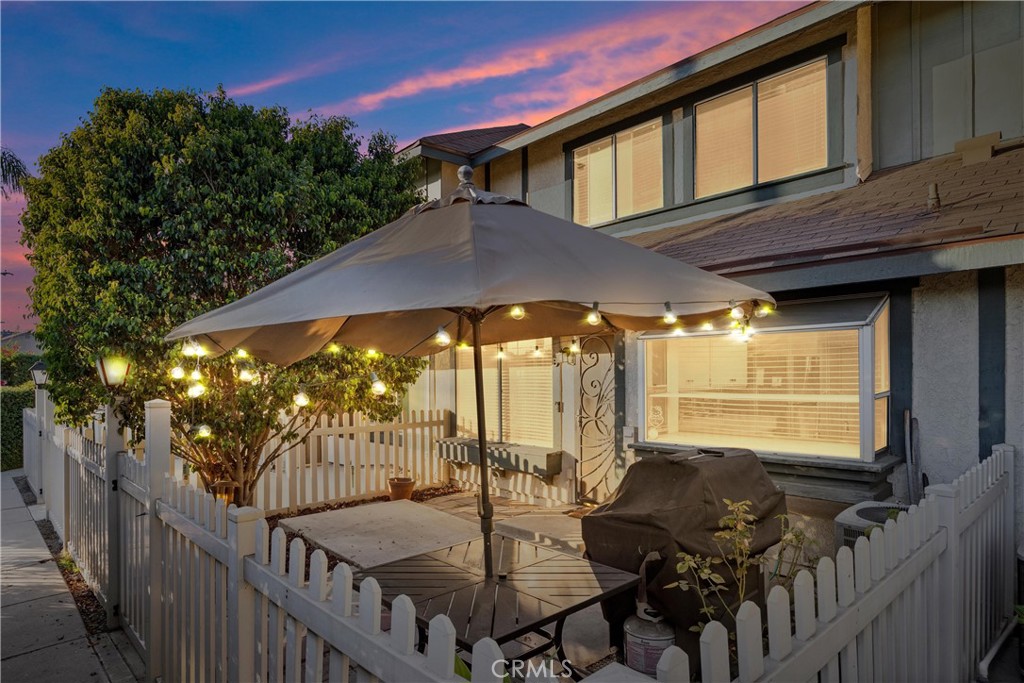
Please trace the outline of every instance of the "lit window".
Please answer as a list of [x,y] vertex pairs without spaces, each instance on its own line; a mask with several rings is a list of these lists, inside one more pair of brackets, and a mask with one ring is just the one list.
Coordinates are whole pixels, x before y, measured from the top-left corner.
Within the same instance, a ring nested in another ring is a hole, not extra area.
[[[647,338],[644,342],[645,368],[645,420],[647,441],[693,446],[742,447],[759,452],[868,459],[888,445],[888,310],[877,296],[842,300],[780,305],[777,316],[752,323],[763,327],[745,343],[729,333],[695,334],[682,337]],[[872,405],[871,419],[864,419],[860,405]],[[873,359],[863,368],[865,356]]]
[[823,59],[759,81],[751,85],[695,105],[696,131],[695,196],[700,198],[755,184],[779,179],[825,167],[827,163],[827,125],[826,60]]
[[[484,365],[484,390],[488,440],[498,442],[547,447],[553,446],[553,408],[552,355],[550,338],[486,346],[481,349]],[[473,353],[471,348],[456,349],[456,394],[457,428],[460,436],[475,436],[477,432]]]
[[597,225],[615,219],[663,207],[663,157],[661,120],[655,120],[616,134],[579,148],[573,151],[573,193],[574,221],[583,225]]

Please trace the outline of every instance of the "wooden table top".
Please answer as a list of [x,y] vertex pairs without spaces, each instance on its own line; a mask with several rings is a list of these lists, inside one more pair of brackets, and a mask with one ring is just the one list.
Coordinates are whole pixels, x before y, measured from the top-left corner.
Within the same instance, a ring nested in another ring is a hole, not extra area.
[[495,533],[492,537],[495,578],[485,579],[483,567],[483,541],[479,539],[371,568],[356,575],[356,581],[372,575],[381,587],[383,599],[389,605],[400,594],[406,594],[415,604],[418,619],[424,627],[436,614],[446,614],[453,623],[460,646],[468,650],[480,638],[491,637],[500,645],[637,585],[639,576]]

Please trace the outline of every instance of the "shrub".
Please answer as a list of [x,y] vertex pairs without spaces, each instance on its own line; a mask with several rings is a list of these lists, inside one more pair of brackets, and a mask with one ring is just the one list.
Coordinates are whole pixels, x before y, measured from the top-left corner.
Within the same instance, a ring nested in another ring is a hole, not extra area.
[[26,382],[18,386],[10,386],[0,387],[0,467],[3,471],[23,467],[23,432],[22,413],[24,408],[34,406],[34,385],[30,382]]
[[0,358],[0,377],[7,386],[18,386],[32,379],[29,370],[40,358],[39,356],[13,351],[4,350]]

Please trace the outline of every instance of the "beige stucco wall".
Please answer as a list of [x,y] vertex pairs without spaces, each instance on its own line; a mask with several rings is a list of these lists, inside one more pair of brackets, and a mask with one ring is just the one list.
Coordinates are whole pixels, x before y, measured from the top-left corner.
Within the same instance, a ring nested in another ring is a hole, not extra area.
[[978,441],[979,399],[978,370],[979,366],[977,276],[975,271],[922,277],[920,287],[914,290],[912,301],[913,329],[913,415],[918,419],[922,468],[932,484],[947,483],[978,462]]
[[521,199],[522,192],[521,153],[517,151],[498,158],[491,162],[491,191],[500,194]]

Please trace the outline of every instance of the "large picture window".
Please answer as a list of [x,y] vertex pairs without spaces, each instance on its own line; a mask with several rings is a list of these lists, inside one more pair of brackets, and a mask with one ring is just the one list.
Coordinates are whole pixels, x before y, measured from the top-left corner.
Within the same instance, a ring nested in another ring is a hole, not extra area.
[[[482,347],[484,366],[484,392],[488,439],[497,442],[546,447],[553,447],[553,427],[554,413],[552,355],[550,338]],[[456,396],[457,428],[460,436],[475,436],[477,432],[475,385],[472,349],[456,349]]]
[[888,446],[888,307],[879,297],[783,305],[774,317],[754,322],[762,328],[747,341],[726,332],[645,339],[645,425],[647,441],[692,446],[751,448],[755,452],[869,459]]
[[826,59],[821,59],[695,105],[695,197],[701,198],[822,168],[827,165],[827,116]]
[[615,219],[663,207],[663,165],[662,126],[660,118],[594,142],[573,151],[573,217],[575,222],[589,226],[608,222]]

